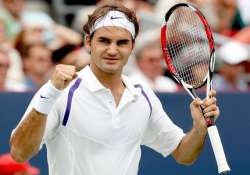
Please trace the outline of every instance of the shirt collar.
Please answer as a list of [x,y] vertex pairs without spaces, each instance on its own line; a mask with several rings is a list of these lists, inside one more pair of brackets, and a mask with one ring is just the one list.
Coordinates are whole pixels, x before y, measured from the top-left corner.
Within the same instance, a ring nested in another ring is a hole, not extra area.
[[104,89],[106,89],[100,82],[90,68],[88,64],[86,67],[81,70],[78,74],[79,77],[83,79],[83,83],[90,91],[94,92]]
[[127,89],[131,92],[134,97],[138,97],[139,96],[139,92],[138,89],[136,89],[133,83],[130,78],[124,75],[122,75],[122,80],[124,84],[125,84]]
[[[86,67],[81,70],[78,74],[79,77],[83,79],[83,83],[90,91],[95,92],[100,91],[98,90],[108,89],[102,85],[90,68],[91,67],[87,65]],[[139,94],[138,89],[135,88],[134,85],[131,80],[127,76],[123,75],[122,76],[122,80],[124,84],[125,84],[127,89],[131,92],[134,97],[137,97]]]

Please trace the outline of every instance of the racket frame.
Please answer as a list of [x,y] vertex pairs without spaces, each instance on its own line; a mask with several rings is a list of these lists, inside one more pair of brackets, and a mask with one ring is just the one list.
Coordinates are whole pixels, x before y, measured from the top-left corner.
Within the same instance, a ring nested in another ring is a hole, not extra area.
[[[205,85],[206,83],[206,97],[208,100],[209,96],[209,92],[211,91],[212,87],[212,78],[214,70],[215,58],[215,54],[214,41],[211,30],[207,22],[207,21],[203,15],[197,8],[192,5],[188,3],[178,3],[169,9],[165,16],[165,20],[162,26],[161,31],[161,41],[162,49],[166,64],[167,64],[168,70],[177,81],[180,85],[181,84],[191,97],[194,99],[198,97],[194,90],[199,88]],[[199,17],[203,25],[208,39],[210,50],[210,62],[208,70],[209,70],[202,83],[197,86],[195,86],[185,83],[180,76],[176,73],[176,69],[172,63],[171,58],[166,47],[167,40],[166,36],[167,30],[167,22],[169,18],[175,9],[179,8],[180,7],[187,7],[192,9]],[[217,164],[219,174],[226,174],[231,171],[230,170],[230,169],[227,162],[222,144],[219,134],[218,130],[213,120],[209,119],[206,119],[207,123],[208,131],[208,133]]]

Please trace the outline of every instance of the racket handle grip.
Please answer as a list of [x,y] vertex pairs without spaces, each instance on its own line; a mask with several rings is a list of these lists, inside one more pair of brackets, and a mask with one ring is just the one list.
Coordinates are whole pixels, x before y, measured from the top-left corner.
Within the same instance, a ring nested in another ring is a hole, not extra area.
[[230,170],[230,169],[227,162],[223,148],[221,140],[217,129],[216,125],[211,125],[213,126],[208,127],[208,133],[211,143],[212,147],[215,157],[217,163],[218,169],[219,174],[227,174]]

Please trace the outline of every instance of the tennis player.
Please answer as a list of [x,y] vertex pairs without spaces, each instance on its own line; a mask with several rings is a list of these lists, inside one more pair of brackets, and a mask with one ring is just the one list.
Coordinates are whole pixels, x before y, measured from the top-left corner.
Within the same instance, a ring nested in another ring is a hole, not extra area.
[[[205,117],[219,116],[219,110],[216,104],[215,90],[210,93],[211,99],[207,100],[196,99],[190,104],[190,108],[193,120],[193,128],[186,134],[177,126],[173,123],[163,109],[159,100],[150,88],[121,74],[122,70],[132,51],[138,31],[138,23],[134,12],[117,4],[100,6],[89,18],[84,27],[86,34],[86,44],[90,51],[92,62],[79,72],[75,73],[75,67],[67,65],[57,65],[50,81],[45,84],[34,96],[21,121],[13,131],[11,138],[11,154],[14,159],[21,162],[31,158],[38,152],[42,145],[46,143],[49,169],[49,175],[137,175],[141,153],[140,145],[145,145],[155,150],[164,156],[172,155],[178,163],[189,164],[195,160],[202,149],[207,132]],[[201,104],[204,108],[204,116],[199,108]]]

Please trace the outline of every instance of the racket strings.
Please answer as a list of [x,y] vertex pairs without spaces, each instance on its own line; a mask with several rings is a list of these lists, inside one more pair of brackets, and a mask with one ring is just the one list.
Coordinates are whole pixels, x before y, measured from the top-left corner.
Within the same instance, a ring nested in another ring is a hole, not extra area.
[[167,31],[166,35],[167,41],[166,45],[168,53],[176,70],[177,75],[182,79],[188,84],[195,86],[201,85],[204,81],[208,72],[209,65],[210,59],[210,49],[209,44],[206,33],[204,27],[199,18],[192,10],[188,8],[183,7],[174,11],[170,17],[167,26]]
[[[188,55],[188,58],[193,58],[193,59],[193,62],[190,62],[187,67],[187,71],[184,70],[183,72],[184,74],[184,78],[186,75],[187,79],[187,82],[191,82],[189,83],[194,85],[200,82],[195,82],[196,79],[192,78],[195,77],[191,74],[195,74],[197,77],[197,72],[198,74],[200,73],[204,74],[203,69],[201,69],[201,66],[195,66],[200,63],[198,62],[201,60],[197,59],[194,59],[195,58],[201,58],[202,54],[201,56],[200,53],[203,53],[202,47],[198,47],[195,45],[197,47],[193,48],[190,48],[185,50],[185,55],[189,54]],[[183,28],[189,25],[188,29],[190,30],[184,31],[189,34],[188,37],[184,37],[183,40],[184,42],[183,47],[186,47],[185,43],[186,44],[190,45],[190,43],[197,43],[196,37],[190,37],[190,35],[199,36],[199,33],[197,33],[197,27],[199,27],[201,27],[199,21],[196,22],[198,22],[198,26],[197,25],[196,23],[192,24],[193,20],[195,23],[197,19],[198,19],[196,15],[194,19],[193,13],[189,13],[185,15],[184,14],[185,19],[188,23],[189,24],[181,23],[186,25],[181,27]],[[200,78],[202,77],[198,77],[198,78],[201,82]],[[192,19],[192,21],[189,20]],[[197,78],[196,76],[195,78]]]

